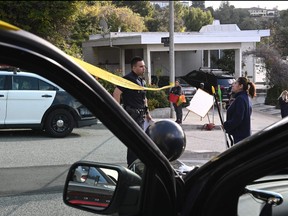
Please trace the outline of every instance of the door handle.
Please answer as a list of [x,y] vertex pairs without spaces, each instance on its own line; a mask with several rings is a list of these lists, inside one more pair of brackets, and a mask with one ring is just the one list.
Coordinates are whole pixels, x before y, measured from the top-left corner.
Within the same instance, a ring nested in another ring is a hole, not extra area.
[[47,98],[52,97],[52,95],[51,95],[46,94],[41,96]]
[[4,97],[5,96],[1,94],[0,97]]

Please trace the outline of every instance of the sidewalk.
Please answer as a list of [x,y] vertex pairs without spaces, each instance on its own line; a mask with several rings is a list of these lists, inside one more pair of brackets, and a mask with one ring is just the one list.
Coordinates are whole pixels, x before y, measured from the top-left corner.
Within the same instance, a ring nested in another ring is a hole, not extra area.
[[[212,108],[208,113],[209,118],[206,116],[203,118],[194,113],[189,111],[187,108],[183,108],[183,119],[185,119],[181,125],[186,135],[186,147],[185,151],[179,159],[188,165],[200,165],[204,163],[212,157],[217,155],[227,149],[226,144],[225,137],[223,132],[220,127],[221,123],[218,112],[217,108],[215,106],[214,111]],[[252,134],[253,134],[280,120],[281,118],[280,114],[280,110],[275,108],[274,106],[269,106],[259,103],[253,103],[253,110],[251,120]],[[168,119],[175,120],[175,113],[173,109],[174,114],[173,118],[170,118],[171,110],[170,108],[163,108],[150,112],[155,121],[158,121],[164,119]],[[203,126],[208,123],[215,123],[215,128],[209,131],[204,129]],[[223,110],[223,122],[226,118],[226,111]]]

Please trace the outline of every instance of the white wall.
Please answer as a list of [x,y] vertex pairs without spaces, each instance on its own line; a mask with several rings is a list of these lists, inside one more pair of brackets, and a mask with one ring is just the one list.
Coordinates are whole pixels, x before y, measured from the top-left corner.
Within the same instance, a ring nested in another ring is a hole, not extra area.
[[193,70],[199,69],[202,65],[202,56],[201,51],[197,50],[199,51],[180,51],[176,52],[175,59],[175,72],[176,76],[180,76],[185,75]]
[[170,71],[169,56],[169,52],[165,51],[161,52],[151,52],[151,69],[152,75],[156,75],[156,71],[158,70],[162,70],[161,76],[170,76]]
[[[182,76],[195,69],[199,69],[200,66],[201,68],[202,63],[202,59],[201,51],[197,51],[195,54],[195,51],[179,51],[175,52],[175,76]],[[152,75],[155,75],[157,70],[161,68],[162,72],[161,76],[170,76],[169,54],[169,52],[164,51],[162,52],[151,52],[151,63]]]
[[[245,57],[242,58],[242,60],[245,65],[245,66],[242,67],[242,75],[245,76],[246,72],[248,77],[251,81],[255,82],[256,79],[255,74],[256,74],[255,67],[255,60],[252,55]],[[241,50],[242,48],[242,53],[248,50],[252,50],[256,48],[256,43],[250,42],[252,43],[242,43]]]
[[97,48],[89,47],[83,47],[82,53],[83,51],[84,60],[89,63],[95,65],[97,65],[96,55],[97,51],[96,53]]
[[[98,65],[101,63],[103,67],[107,67],[107,70],[113,72],[117,70],[122,69],[120,65],[120,49],[112,47],[105,47],[93,48],[90,46],[83,46],[83,54],[86,61],[94,65]],[[193,70],[197,70],[201,67],[203,67],[203,61],[202,50],[195,51],[190,49],[196,48],[194,44],[189,50],[175,51],[175,76],[181,76],[186,74]],[[156,75],[156,71],[159,69],[163,70],[161,76],[170,76],[170,72],[169,55],[168,47],[158,45],[156,46],[151,46],[150,52],[151,54],[151,67],[149,73],[152,75]],[[256,71],[254,67],[255,63],[255,59],[250,56],[247,58],[241,58],[245,65],[241,70],[243,76],[247,72],[248,77],[254,82],[259,80],[256,80]],[[253,42],[248,43],[242,43],[242,45],[238,44],[242,52],[249,50],[254,49],[257,44]],[[128,73],[131,69],[129,64],[125,64],[125,71],[123,75]],[[232,48],[232,44],[227,44],[225,48]],[[200,47],[205,47],[205,45],[196,44]],[[233,43],[233,47],[237,46]],[[148,62],[145,63],[148,65]]]
[[110,64],[119,64],[120,60],[120,56],[119,49],[115,48],[109,48],[103,47],[102,49],[101,47],[101,52],[97,52],[97,60],[98,64],[102,63],[103,64],[107,63]]

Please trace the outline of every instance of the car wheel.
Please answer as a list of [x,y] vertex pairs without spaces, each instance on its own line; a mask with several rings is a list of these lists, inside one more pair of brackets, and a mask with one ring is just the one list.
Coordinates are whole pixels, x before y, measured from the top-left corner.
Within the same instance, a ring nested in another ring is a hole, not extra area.
[[74,121],[73,117],[67,110],[63,109],[57,109],[59,110],[55,110],[48,114],[48,115],[45,121],[45,130],[50,136],[55,137],[64,137],[70,134],[72,131],[74,127]]

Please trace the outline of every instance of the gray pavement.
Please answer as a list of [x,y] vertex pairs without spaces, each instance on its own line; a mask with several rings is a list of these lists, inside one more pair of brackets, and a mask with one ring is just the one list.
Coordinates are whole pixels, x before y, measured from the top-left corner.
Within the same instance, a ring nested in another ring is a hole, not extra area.
[[[213,107],[204,118],[202,118],[193,112],[189,112],[188,108],[183,108],[183,119],[185,119],[181,125],[185,132],[186,136],[186,147],[185,151],[179,159],[189,165],[200,165],[204,163],[212,157],[226,150],[226,142],[224,134],[220,127],[221,123],[218,112],[216,106],[213,110]],[[252,100],[253,110],[251,118],[252,134],[253,134],[280,120],[281,118],[279,109],[275,109],[275,106],[264,105],[263,103],[259,102],[259,98]],[[175,120],[175,113],[172,113],[173,117],[171,118],[171,108],[164,108],[152,111],[151,114],[155,121],[158,121],[162,119],[168,119]],[[208,123],[214,123],[215,127],[210,131],[203,128],[203,126]],[[226,118],[226,111],[222,110],[221,114],[224,122]]]

